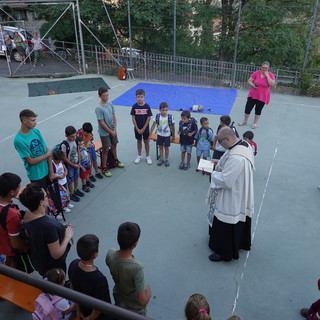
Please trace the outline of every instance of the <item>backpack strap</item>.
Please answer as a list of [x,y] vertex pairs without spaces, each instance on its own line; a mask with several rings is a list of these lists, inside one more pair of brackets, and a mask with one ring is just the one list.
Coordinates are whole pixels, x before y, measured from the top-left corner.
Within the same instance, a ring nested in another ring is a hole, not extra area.
[[53,172],[56,173],[57,169],[56,170],[56,166],[53,160],[52,159],[52,164]]
[[69,143],[65,140],[64,139],[61,143],[60,148],[61,150],[61,146],[64,145],[66,148],[66,154],[68,158],[68,156],[70,151],[70,147]]
[[2,227],[5,231],[7,231],[6,224],[6,220],[9,209],[11,206],[12,205],[7,205],[3,207],[0,213],[0,223]]
[[172,115],[170,114],[168,114],[168,124],[170,128],[172,125]]
[[160,115],[160,113],[159,113],[157,114],[156,115],[155,120],[157,125],[159,125]]

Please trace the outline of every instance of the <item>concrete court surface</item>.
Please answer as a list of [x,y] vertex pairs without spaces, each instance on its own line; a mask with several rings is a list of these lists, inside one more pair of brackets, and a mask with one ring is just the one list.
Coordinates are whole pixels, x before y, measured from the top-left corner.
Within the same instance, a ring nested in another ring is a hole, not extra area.
[[[184,319],[183,309],[188,297],[194,293],[203,293],[210,303],[212,319],[224,320],[234,312],[246,320],[260,320],[281,319],[300,320],[299,308],[308,306],[319,297],[315,281],[320,277],[319,266],[319,215],[320,193],[317,187],[320,183],[320,156],[319,139],[320,99],[273,94],[269,105],[264,108],[259,126],[254,132],[258,148],[256,160],[255,185],[255,212],[252,225],[253,243],[251,253],[241,252],[239,261],[213,263],[208,260],[209,253],[206,215],[208,208],[204,201],[208,186],[208,178],[195,171],[195,153],[193,153],[192,168],[186,172],[178,170],[180,153],[178,145],[172,145],[170,152],[171,167],[167,168],[155,165],[155,146],[151,141],[151,154],[154,164],[149,166],[144,161],[137,165],[133,163],[136,156],[136,147],[129,107],[116,106],[119,140],[119,159],[127,165],[124,169],[112,169],[113,176],[96,182],[96,188],[83,198],[67,216],[68,221],[75,226],[75,240],[87,233],[94,233],[100,237],[100,253],[95,263],[107,277],[111,291],[114,283],[104,262],[106,251],[112,247],[117,248],[116,235],[118,225],[125,221],[134,221],[140,224],[142,232],[139,244],[133,254],[143,263],[153,296],[148,308],[148,317],[169,320]],[[19,127],[18,113],[25,108],[33,109],[38,115],[38,127],[50,147],[63,140],[65,126],[72,125],[79,129],[83,122],[90,121],[95,127],[95,135],[97,127],[94,109],[99,100],[96,92],[77,93],[28,98],[27,82],[52,81],[48,79],[10,79],[0,78],[1,103],[0,132],[0,148],[1,152],[0,173],[10,171],[21,175],[23,184],[28,182],[21,160],[13,147],[13,138]],[[139,81],[120,81],[114,77],[103,77],[110,87],[110,100],[116,98]],[[0,319],[6,314],[6,319],[29,319],[30,315],[2,300],[0,304]],[[230,115],[236,123],[242,119],[247,91],[240,91]],[[209,118],[210,126],[215,130],[219,122],[219,116],[205,115]],[[77,256],[73,246],[68,257],[68,263]],[[240,134],[251,128],[247,126],[238,128]],[[177,121],[180,117],[179,112],[172,112]],[[202,114],[192,113],[198,121]],[[146,92],[146,102],[151,99]]]

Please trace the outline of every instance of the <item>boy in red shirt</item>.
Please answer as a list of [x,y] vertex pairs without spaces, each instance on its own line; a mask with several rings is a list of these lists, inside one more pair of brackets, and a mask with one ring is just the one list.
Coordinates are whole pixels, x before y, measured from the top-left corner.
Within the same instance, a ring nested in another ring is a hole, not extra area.
[[243,140],[247,141],[250,144],[254,154],[255,157],[257,153],[257,144],[253,141],[254,135],[252,131],[246,131],[243,135]]

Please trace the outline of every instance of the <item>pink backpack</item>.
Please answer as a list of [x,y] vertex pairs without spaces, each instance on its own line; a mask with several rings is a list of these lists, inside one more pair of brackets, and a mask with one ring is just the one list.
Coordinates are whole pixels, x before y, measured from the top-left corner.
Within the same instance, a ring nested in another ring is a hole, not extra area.
[[55,308],[54,304],[62,299],[61,297],[55,295],[51,297],[50,295],[45,293],[41,293],[38,297],[35,302],[35,310],[32,314],[32,319],[35,320],[59,320],[58,313],[57,309]]

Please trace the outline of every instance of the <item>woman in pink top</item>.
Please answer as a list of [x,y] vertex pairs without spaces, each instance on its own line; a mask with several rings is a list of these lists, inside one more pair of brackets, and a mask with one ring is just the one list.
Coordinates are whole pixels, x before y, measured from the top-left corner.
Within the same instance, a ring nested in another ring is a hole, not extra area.
[[245,108],[244,120],[237,124],[240,126],[245,125],[247,122],[251,112],[255,106],[255,116],[252,128],[255,129],[259,120],[264,105],[269,103],[270,99],[270,87],[275,86],[275,76],[269,70],[270,66],[269,62],[265,61],[262,65],[261,69],[253,73],[247,81],[251,88],[248,95],[247,102]]

